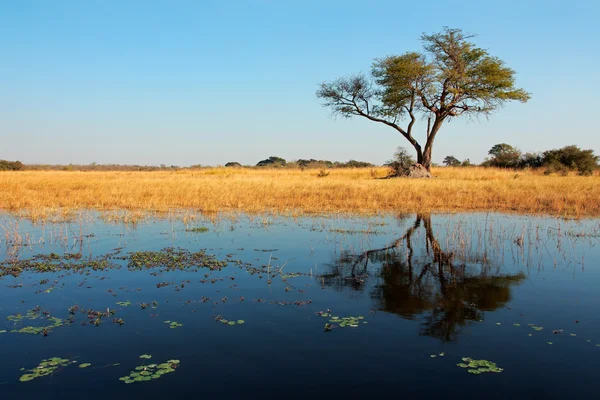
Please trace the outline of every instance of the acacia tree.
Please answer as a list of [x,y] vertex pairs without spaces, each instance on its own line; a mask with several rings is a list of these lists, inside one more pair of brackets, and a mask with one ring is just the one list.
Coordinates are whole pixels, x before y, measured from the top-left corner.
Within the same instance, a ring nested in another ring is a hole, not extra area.
[[[423,52],[408,52],[401,55],[390,56],[374,61],[370,77],[361,74],[322,83],[316,93],[317,97],[324,100],[323,105],[332,109],[333,113],[348,118],[359,116],[389,126],[399,132],[415,149],[418,163],[429,170],[432,162],[432,148],[437,134],[445,121],[462,116],[487,116],[507,102],[514,100],[525,102],[530,99],[530,94],[524,90],[516,87],[514,71],[508,67],[499,58],[490,56],[486,50],[477,47],[470,40],[475,35],[464,34],[462,30],[445,27],[442,32],[422,35]],[[423,146],[413,135],[413,128],[418,115],[429,119],[427,135]]]

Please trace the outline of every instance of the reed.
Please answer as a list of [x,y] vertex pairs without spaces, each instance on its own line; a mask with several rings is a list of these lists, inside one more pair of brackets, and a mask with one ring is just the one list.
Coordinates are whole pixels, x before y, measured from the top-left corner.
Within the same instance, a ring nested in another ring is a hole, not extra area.
[[394,212],[438,212],[493,211],[528,213],[575,217],[600,215],[600,177],[597,173],[592,177],[544,175],[541,171],[517,171],[475,167],[471,168],[433,168],[434,179],[383,179],[388,171],[384,168],[333,169],[325,176],[317,170],[220,168],[193,170],[124,172],[120,171],[9,171],[0,173],[0,209],[37,219],[61,212],[64,216],[78,210],[98,210],[110,213],[185,210],[207,213],[228,212],[298,214],[333,213],[375,214]]

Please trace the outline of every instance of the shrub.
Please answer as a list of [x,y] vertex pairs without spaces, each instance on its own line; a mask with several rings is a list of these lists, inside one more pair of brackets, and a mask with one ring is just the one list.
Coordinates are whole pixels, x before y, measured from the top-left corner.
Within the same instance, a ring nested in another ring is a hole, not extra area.
[[279,167],[286,166],[286,160],[282,158],[273,156],[272,156],[267,159],[261,161],[257,163],[256,167]]
[[394,154],[394,158],[388,161],[385,165],[391,169],[390,176],[400,176],[404,175],[409,169],[411,165],[415,164],[415,161],[409,153],[404,147],[398,147]]
[[594,151],[590,149],[586,150],[582,150],[577,146],[571,145],[558,149],[551,150],[543,152],[543,165],[547,168],[547,172],[562,172],[570,170],[576,170],[581,175],[591,175],[598,166],[599,157],[594,155]]
[[0,171],[4,170],[6,171],[10,170],[11,171],[17,171],[24,170],[24,165],[19,161],[12,161],[0,160]]

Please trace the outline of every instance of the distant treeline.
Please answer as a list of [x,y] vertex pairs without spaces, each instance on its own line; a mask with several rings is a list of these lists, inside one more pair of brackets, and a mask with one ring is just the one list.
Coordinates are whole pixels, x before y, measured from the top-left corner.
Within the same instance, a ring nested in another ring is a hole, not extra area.
[[[571,171],[575,171],[582,175],[589,175],[600,168],[599,164],[600,158],[590,149],[584,150],[574,145],[566,146],[562,148],[533,153],[523,153],[517,148],[505,143],[501,143],[493,146],[488,152],[488,157],[479,165],[471,163],[469,159],[460,160],[452,155],[446,156],[443,161],[444,166],[461,167],[478,166],[517,169],[531,168],[536,169],[544,169],[546,173],[557,173],[566,174]],[[193,165],[189,167],[162,164],[158,166],[103,164],[92,163],[87,165],[52,165],[36,164],[26,165],[18,161],[12,161],[0,160],[0,171],[37,170],[94,171],[152,171],[190,169],[212,168],[212,166]],[[244,165],[234,161],[226,163],[224,167],[253,168],[266,168],[315,169],[377,167],[374,164],[362,161],[350,160],[345,162],[311,159],[301,159],[288,162],[280,157],[272,156],[258,162],[256,165]],[[385,165],[393,169],[406,168],[416,162],[405,148],[399,147],[392,160],[388,161]]]
[[[375,165],[367,162],[352,160],[345,162],[331,161],[327,160],[305,159],[301,159],[288,162],[284,159],[276,156],[272,156],[268,158],[260,161],[254,166],[257,167],[286,168],[298,168],[302,169],[309,168],[315,169],[332,168],[355,168],[374,167]],[[227,162],[224,167],[243,167],[243,165],[238,162]],[[248,168],[252,166],[244,166]]]
[[[596,170],[600,168],[599,162],[600,157],[594,154],[594,151],[590,149],[584,150],[575,145],[566,146],[559,149],[554,149],[541,152],[523,153],[517,148],[505,143],[501,143],[493,146],[488,152],[488,156],[480,166],[501,168],[520,169],[532,168],[537,169],[545,169],[546,174],[557,173],[566,174],[571,171],[576,171],[581,175],[590,175]],[[445,166],[470,166],[472,165],[468,159],[461,161],[450,155],[444,159]]]
[[[33,170],[89,171],[151,171],[193,169],[212,168],[214,166],[193,165],[188,167],[184,167],[162,164],[158,166],[138,165],[100,164],[95,163],[87,164],[72,164],[64,165],[42,164],[24,164],[18,161],[10,161],[0,160],[0,171],[5,170]],[[281,168],[298,168],[302,169],[309,168],[314,169],[337,168],[353,168],[374,167],[375,165],[367,162],[352,160],[345,162],[332,161],[326,160],[302,159],[288,162],[282,158],[273,156],[259,162],[255,165],[243,165],[237,162],[229,162],[224,166],[229,167],[260,168],[262,167]]]

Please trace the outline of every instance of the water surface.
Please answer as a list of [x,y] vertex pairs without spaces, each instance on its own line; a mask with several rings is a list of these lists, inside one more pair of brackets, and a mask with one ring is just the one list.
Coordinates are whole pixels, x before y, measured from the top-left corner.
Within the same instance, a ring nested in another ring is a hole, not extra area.
[[[106,223],[96,216],[57,224],[36,225],[4,215],[0,217],[4,231],[0,289],[0,332],[0,395],[4,398],[80,399],[185,398],[328,398],[373,396],[465,398],[583,398],[595,396],[600,388],[597,364],[600,353],[600,297],[596,294],[600,283],[600,222],[494,214],[420,215],[367,218],[315,218],[250,217],[186,222],[156,219],[132,225]],[[173,371],[147,381],[124,382],[136,366],[167,363]],[[21,381],[45,359],[56,357],[68,360],[49,375]],[[466,358],[494,362],[496,372],[458,366]]]

